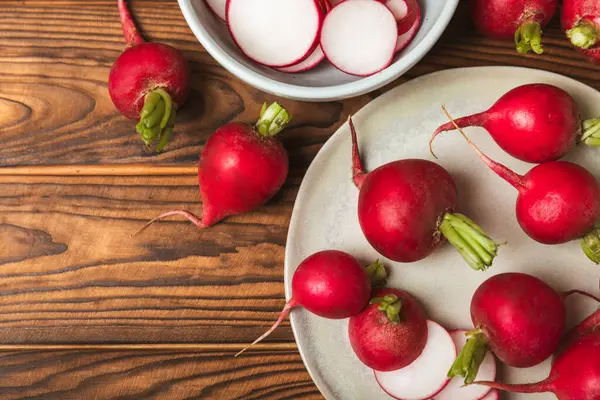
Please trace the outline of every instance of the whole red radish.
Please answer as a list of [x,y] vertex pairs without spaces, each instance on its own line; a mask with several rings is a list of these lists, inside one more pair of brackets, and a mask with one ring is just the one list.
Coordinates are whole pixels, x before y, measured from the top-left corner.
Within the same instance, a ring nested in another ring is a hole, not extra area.
[[258,121],[254,127],[240,122],[229,123],[217,129],[206,142],[200,158],[198,173],[200,192],[203,204],[202,219],[197,217],[187,211],[181,210],[169,211],[157,217],[144,226],[142,230],[156,221],[169,216],[178,215],[184,216],[200,228],[208,227],[228,216],[249,212],[266,203],[278,192],[286,180],[288,172],[288,154],[276,136],[289,122],[291,118],[286,110],[276,102],[267,107],[265,102]]
[[484,270],[491,266],[499,246],[483,232],[481,228],[466,216],[453,212],[457,196],[455,183],[447,171],[439,165],[430,161],[419,159],[409,159],[396,161],[383,165],[369,173],[365,172],[358,147],[356,133],[352,119],[349,119],[353,145],[352,170],[354,183],[359,188],[358,217],[363,233],[371,245],[382,255],[395,261],[404,262],[414,262],[425,258],[444,243],[446,239],[456,248],[468,264],[475,270]]
[[157,141],[156,152],[162,152],[172,134],[176,116],[176,110],[184,105],[189,89],[189,65],[181,52],[173,47],[165,44],[145,42],[135,26],[124,0],[118,0],[118,4],[121,21],[127,45],[126,50],[117,58],[110,71],[108,84],[109,94],[116,108],[126,117],[139,121],[136,127],[143,141],[149,147]]
[[[532,163],[539,163],[556,160],[562,157],[579,142],[592,146],[600,146],[600,118],[581,121],[579,107],[567,92],[553,85],[538,83],[519,86],[506,93],[488,110],[480,113],[456,119],[454,122],[461,128],[475,126],[485,128],[500,147],[515,158]],[[430,145],[440,133],[457,129],[451,121],[436,129],[430,141]]]
[[379,371],[390,371],[402,368],[412,363],[421,353],[427,341],[427,327],[425,314],[422,308],[411,295],[401,290],[388,288],[375,290],[369,306],[360,313],[350,317],[348,330],[351,345],[356,355],[366,366]]
[[239,355],[253,345],[261,341],[272,333],[288,315],[294,307],[302,306],[315,315],[330,319],[343,319],[360,313],[368,303],[371,296],[371,284],[381,284],[385,280],[387,275],[384,266],[377,261],[365,268],[353,257],[345,252],[334,250],[327,250],[313,254],[300,263],[293,275],[292,282],[292,296],[283,309],[278,319],[269,330],[237,354]]
[[538,54],[543,53],[542,40],[542,30],[549,22],[556,12],[558,5],[558,0],[472,0],[471,5],[472,17],[477,30],[487,36],[499,39],[514,39],[517,51],[525,54],[531,50]]
[[[505,166],[492,160],[476,147],[457,124],[457,128],[486,165],[498,175],[513,186],[519,192],[516,203],[516,217],[523,231],[534,240],[546,244],[561,244],[577,239],[582,239],[581,245],[587,257],[596,263],[600,262],[600,231],[593,226],[600,215],[600,186],[594,176],[582,166],[566,161],[554,161],[537,165],[524,175],[519,175]],[[444,107],[447,116],[451,118]]]
[[562,27],[572,44],[586,55],[592,62],[600,62],[600,2],[593,0],[563,0],[561,18]]
[[556,357],[553,363],[549,377],[540,382],[528,384],[505,384],[494,382],[479,381],[473,383],[511,392],[528,393],[536,393],[549,392],[554,393],[559,400],[600,400],[600,331],[595,331],[580,338]]
[[522,273],[504,273],[489,278],[480,285],[472,297],[470,309],[472,321],[476,329],[470,333],[470,337],[448,373],[450,377],[461,376],[465,377],[465,383],[472,383],[477,375],[478,369],[488,350],[493,352],[499,360],[510,366],[522,368],[537,365],[546,359],[557,349],[565,324],[565,312],[564,299],[570,295],[576,293],[595,298],[589,294],[576,290],[560,293],[538,278]]

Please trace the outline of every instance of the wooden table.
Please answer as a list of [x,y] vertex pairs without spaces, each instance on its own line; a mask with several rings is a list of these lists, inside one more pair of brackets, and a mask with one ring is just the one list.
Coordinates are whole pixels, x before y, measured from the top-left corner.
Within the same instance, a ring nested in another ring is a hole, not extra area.
[[600,70],[570,48],[555,21],[545,34],[546,53],[541,56],[516,54],[511,43],[485,39],[473,32],[463,3],[442,39],[422,62],[387,88],[348,101],[317,104],[283,101],[295,118],[282,139],[291,156],[291,174],[283,190],[269,205],[249,214],[232,218],[212,228],[200,231],[187,222],[165,221],[133,239],[130,234],[161,211],[183,207],[196,212],[201,210],[194,165],[206,139],[215,128],[230,120],[253,121],[262,102],[276,99],[234,79],[205,52],[187,26],[175,1],[133,0],[131,8],[147,38],[168,42],[183,50],[191,62],[193,90],[190,101],[179,115],[175,138],[161,156],[151,155],[140,143],[132,122],[118,115],[108,96],[106,83],[109,67],[124,47],[115,0],[1,0],[0,9],[0,139],[0,245],[0,398],[75,399],[319,399],[320,395],[303,366],[287,322],[264,344],[236,360],[232,354],[265,330],[284,305],[283,266],[286,234],[292,207],[303,174],[320,147],[348,117],[381,93],[411,78],[446,68],[487,65],[513,65],[546,69],[572,77],[600,89]]

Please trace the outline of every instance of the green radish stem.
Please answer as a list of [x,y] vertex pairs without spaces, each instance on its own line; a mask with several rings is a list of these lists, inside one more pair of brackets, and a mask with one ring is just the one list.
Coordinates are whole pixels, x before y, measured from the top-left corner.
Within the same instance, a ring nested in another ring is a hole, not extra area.
[[480,328],[466,333],[469,338],[448,372],[448,377],[453,378],[457,376],[465,377],[464,384],[471,384],[475,379],[479,370],[480,366],[483,361],[488,350],[488,341]]
[[598,31],[594,26],[588,23],[584,22],[580,22],[574,27],[566,31],[566,35],[574,46],[583,49],[588,49],[596,45],[599,39]]
[[174,105],[170,95],[163,88],[158,88],[146,95],[143,107],[140,114],[140,120],[136,128],[146,146],[149,147],[158,140],[156,151],[161,152],[164,148],[172,134],[176,116]]
[[255,126],[257,132],[264,137],[271,137],[275,136],[283,130],[291,121],[291,117],[285,108],[282,107],[279,103],[275,102],[268,106],[266,101],[261,108],[260,117]]
[[515,38],[514,36],[517,52],[525,54],[532,50],[537,54],[543,54],[543,48],[541,43],[542,37],[542,29],[539,22],[530,22],[532,21],[521,24],[515,32]]

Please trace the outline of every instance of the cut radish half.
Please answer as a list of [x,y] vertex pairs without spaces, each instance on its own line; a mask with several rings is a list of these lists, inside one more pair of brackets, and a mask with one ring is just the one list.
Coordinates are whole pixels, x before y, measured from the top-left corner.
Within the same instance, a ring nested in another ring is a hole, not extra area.
[[499,400],[499,394],[498,390],[494,389],[493,389],[484,397],[480,400]]
[[356,0],[354,1],[345,1],[335,6],[327,15],[323,24],[321,36],[321,45],[326,57],[334,66],[342,71],[352,75],[365,76],[374,74],[384,69],[391,63],[398,37],[397,23],[391,11],[383,4],[377,1],[369,0]]
[[407,16],[409,9],[408,5],[406,0],[387,0],[384,4],[391,10],[395,17],[397,21],[401,21]]
[[230,33],[234,41],[244,54],[253,60],[265,66],[278,67],[284,67],[296,64],[302,61],[310,55],[318,44],[319,31],[321,27],[323,14],[318,0],[295,0],[291,1],[271,0],[227,0],[227,22]]
[[227,0],[205,0],[208,6],[213,12],[215,14],[221,19],[224,21],[226,20],[226,6]]
[[420,356],[412,363],[406,367],[398,370],[387,372],[374,371],[376,380],[382,389],[391,396],[397,399],[408,400],[422,400],[431,398],[443,390],[449,381],[446,374],[458,354],[453,339],[444,328],[435,322],[427,320],[428,334],[427,342]]
[[320,45],[317,47],[310,56],[303,61],[297,64],[288,67],[278,68],[277,69],[282,72],[291,73],[296,73],[306,71],[311,69],[317,66],[325,57]]
[[420,13],[420,9],[417,12],[417,17],[412,27],[408,31],[404,33],[399,35],[397,39],[396,49],[395,51],[396,53],[402,50],[408,46],[412,41],[416,35],[420,27],[421,18]]
[[[489,387],[478,385],[474,385],[464,386],[464,377],[454,377],[448,384],[438,395],[436,395],[434,400],[479,400],[483,398],[491,391]],[[478,371],[477,380],[486,381],[494,381],[496,377],[496,363],[494,355],[488,351]],[[450,333],[459,353],[467,340],[466,333],[468,332],[464,330],[457,330]],[[447,366],[448,371],[452,364],[452,363]]]

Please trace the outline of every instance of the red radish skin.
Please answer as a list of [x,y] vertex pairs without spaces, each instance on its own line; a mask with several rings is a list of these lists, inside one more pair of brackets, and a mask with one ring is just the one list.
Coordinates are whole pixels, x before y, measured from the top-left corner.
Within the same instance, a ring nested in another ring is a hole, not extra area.
[[259,121],[253,126],[239,122],[232,122],[217,129],[208,139],[201,154],[198,172],[200,191],[203,207],[201,219],[184,210],[177,210],[164,213],[148,223],[140,231],[158,220],[175,215],[184,216],[201,229],[213,225],[228,216],[246,213],[259,207],[271,199],[280,189],[286,180],[288,172],[288,154],[276,136],[289,122],[291,118],[285,109],[275,102],[269,107],[264,104]]
[[450,377],[463,376],[467,385],[475,380],[480,364],[488,350],[492,351],[500,361],[510,366],[522,368],[535,366],[551,356],[557,348],[565,325],[565,312],[564,299],[573,294],[580,294],[598,300],[597,298],[582,291],[572,291],[560,293],[538,278],[522,273],[504,273],[489,278],[480,285],[472,297],[470,309],[472,322],[476,329],[470,333],[470,337],[449,373]]
[[585,55],[590,60],[596,63],[600,62],[600,2],[591,0],[563,0],[561,16],[561,23],[564,30],[571,43]]
[[405,49],[412,41],[418,32],[420,27],[421,21],[421,15],[420,10],[417,10],[416,17],[413,23],[413,25],[408,31],[404,33],[399,35],[397,40],[396,51],[397,53]]
[[165,44],[145,42],[137,29],[127,8],[125,0],[118,0],[118,7],[127,47],[114,63],[109,74],[108,87],[110,96],[115,106],[125,117],[135,120],[139,120],[137,127],[143,141],[148,147],[157,142],[156,148],[157,152],[162,152],[172,134],[176,111],[184,105],[189,91],[189,81],[190,75],[188,63],[181,52],[173,47]]
[[504,384],[495,382],[483,381],[474,383],[509,392],[528,393],[538,393],[549,392],[554,393],[559,400],[600,400],[600,331],[595,331],[582,337],[557,356],[554,361],[548,378],[540,382],[528,384]]
[[415,22],[421,18],[421,10],[419,4],[417,0],[405,0],[407,11],[406,15],[401,19],[398,20],[398,31],[399,35],[405,34],[407,32],[414,26]]
[[398,160],[384,165],[371,172],[366,173],[359,152],[355,127],[350,117],[349,122],[352,139],[352,169],[353,181],[360,191],[358,201],[358,217],[361,228],[367,240],[382,255],[395,261],[404,262],[413,262],[426,258],[448,239],[473,269],[484,270],[491,266],[493,259],[497,253],[498,246],[472,221],[463,215],[452,212],[455,206],[457,193],[455,183],[447,171],[437,164],[427,160],[415,159]]
[[[596,131],[600,131],[600,119],[590,119],[582,122],[578,105],[567,92],[553,85],[537,83],[520,86],[511,90],[504,95],[488,110],[481,113],[459,118],[454,121],[461,128],[476,126],[486,129],[499,146],[512,156],[525,162],[538,163],[559,160],[580,141],[591,146],[598,146],[600,142],[595,136]],[[436,129],[430,141],[430,145],[440,133],[457,129],[451,121]]]
[[385,288],[376,290],[372,295],[374,298],[366,308],[358,314],[350,317],[348,331],[351,345],[355,353],[362,363],[372,369],[380,371],[390,371],[402,368],[412,363],[421,353],[427,341],[427,327],[425,313],[420,305],[410,294],[398,289]]
[[360,313],[368,303],[371,296],[371,280],[370,275],[380,279],[385,279],[385,269],[382,264],[376,262],[365,269],[354,257],[344,252],[335,250],[325,250],[311,255],[301,262],[294,273],[292,280],[292,296],[283,309],[278,319],[269,330],[251,344],[238,353],[238,355],[270,335],[289,314],[292,309],[299,306],[303,307],[313,314],[330,319],[344,319]]
[[[582,238],[581,244],[585,254],[591,260],[598,264],[600,255],[600,238],[594,224],[600,216],[600,187],[595,177],[583,167],[567,161],[556,161],[544,163],[532,168],[526,175],[520,175],[489,158],[474,145],[463,131],[456,125],[459,131],[485,164],[499,176],[512,185],[518,192],[516,207],[516,216],[519,224],[525,233],[533,239],[543,244],[559,244]],[[443,107],[444,112],[452,120],[446,109]]]
[[542,36],[542,29],[547,25],[554,15],[558,7],[558,0],[473,0],[471,4],[472,18],[476,27],[480,33],[493,38],[502,39],[514,39],[517,51],[522,54],[532,51],[538,54],[544,53],[541,42]]
[[289,73],[297,73],[307,71],[315,67],[321,63],[325,57],[325,56],[320,46],[318,46],[309,57],[303,61],[298,64],[292,66],[276,69],[282,72]]

